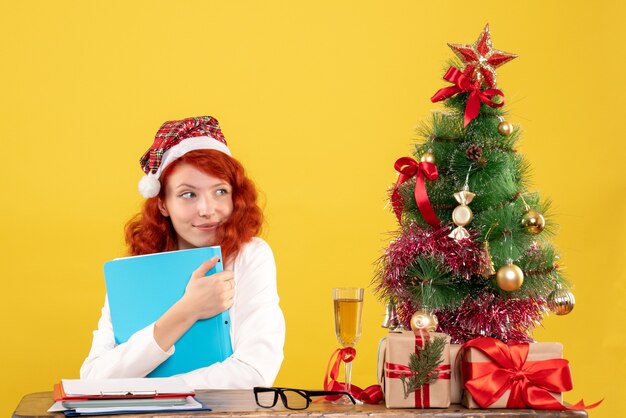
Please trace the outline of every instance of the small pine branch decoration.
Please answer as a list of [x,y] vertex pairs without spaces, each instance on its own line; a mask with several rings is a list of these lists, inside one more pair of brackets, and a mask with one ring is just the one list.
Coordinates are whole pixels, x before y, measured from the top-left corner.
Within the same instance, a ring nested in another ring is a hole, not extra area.
[[438,379],[439,371],[435,369],[443,362],[442,354],[448,338],[442,336],[438,336],[426,341],[423,348],[418,350],[418,354],[412,353],[409,360],[409,368],[412,374],[411,376],[401,376],[400,378],[403,384],[405,399],[412,393],[419,389],[423,385],[432,383]]

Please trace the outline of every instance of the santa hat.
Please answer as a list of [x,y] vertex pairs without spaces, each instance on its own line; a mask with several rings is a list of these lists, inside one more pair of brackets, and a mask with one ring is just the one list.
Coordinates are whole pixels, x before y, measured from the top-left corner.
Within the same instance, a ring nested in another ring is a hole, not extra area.
[[185,154],[191,151],[203,149],[216,150],[232,156],[216,119],[210,116],[201,116],[166,122],[159,128],[152,145],[145,154],[141,157],[140,162],[142,169],[146,174],[139,182],[139,190],[143,197],[148,198],[158,196],[161,186],[159,180],[161,174],[167,166]]

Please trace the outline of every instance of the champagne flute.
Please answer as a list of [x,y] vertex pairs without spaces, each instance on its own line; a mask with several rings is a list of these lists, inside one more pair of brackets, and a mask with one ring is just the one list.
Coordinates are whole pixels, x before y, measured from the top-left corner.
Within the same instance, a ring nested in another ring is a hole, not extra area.
[[[364,288],[334,288],[333,293],[335,324],[335,333],[340,344],[344,347],[354,347],[360,338],[362,327],[361,319],[362,313]],[[351,394],[351,376],[352,362],[344,362],[345,384],[345,391]],[[337,403],[347,403],[345,397],[340,399]]]

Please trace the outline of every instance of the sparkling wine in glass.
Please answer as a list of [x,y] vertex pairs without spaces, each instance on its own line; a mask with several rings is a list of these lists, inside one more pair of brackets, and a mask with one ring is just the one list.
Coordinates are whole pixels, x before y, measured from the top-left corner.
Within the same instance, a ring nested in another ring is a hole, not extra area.
[[[333,293],[335,324],[335,333],[340,344],[344,347],[354,347],[360,338],[362,326],[361,318],[362,313],[364,288],[334,288]],[[351,374],[352,362],[344,362],[345,382],[345,390],[351,394]],[[343,397],[340,401],[346,401]]]

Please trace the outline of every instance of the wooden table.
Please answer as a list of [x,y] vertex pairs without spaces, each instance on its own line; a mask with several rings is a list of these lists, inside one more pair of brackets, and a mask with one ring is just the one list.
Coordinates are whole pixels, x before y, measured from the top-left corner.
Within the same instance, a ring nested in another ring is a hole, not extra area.
[[[203,417],[218,418],[232,418],[237,417],[256,418],[401,418],[423,418],[427,417],[446,418],[498,418],[507,417],[564,418],[587,417],[587,413],[583,411],[542,411],[522,409],[492,409],[488,410],[466,409],[459,405],[453,405],[446,409],[386,409],[384,404],[351,406],[336,405],[326,402],[313,403],[308,409],[301,411],[287,410],[283,408],[264,409],[257,406],[252,391],[238,390],[211,390],[209,391],[197,391],[197,399],[212,409],[212,412],[188,412],[118,415],[117,417],[137,418],[164,417],[179,418],[199,418]],[[12,418],[57,418],[64,417],[63,412],[49,413],[47,411],[53,403],[53,392],[39,392],[26,395],[21,401],[14,413]]]

